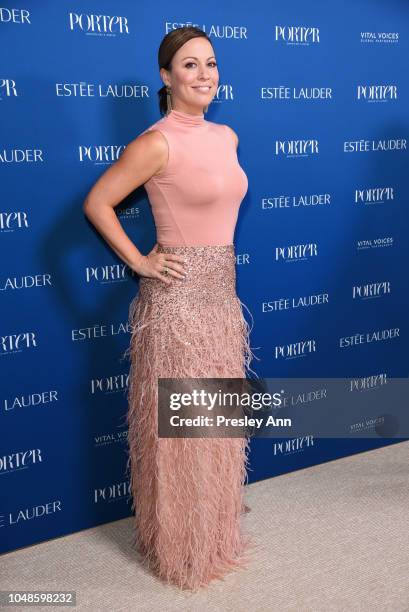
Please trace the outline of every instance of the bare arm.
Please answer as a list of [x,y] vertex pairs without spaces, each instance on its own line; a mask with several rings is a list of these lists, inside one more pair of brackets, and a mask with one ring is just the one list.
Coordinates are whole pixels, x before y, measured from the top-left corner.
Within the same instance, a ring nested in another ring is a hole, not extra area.
[[98,180],[87,195],[83,205],[83,211],[86,216],[115,252],[130,268],[138,272],[142,264],[143,256],[127,235],[118,219],[114,209],[125,197],[135,189],[146,182],[150,177],[164,168],[167,162],[168,150],[166,140],[160,132],[152,130],[141,135],[127,145],[120,157]]
[[236,145],[236,149],[238,148],[239,140],[237,135],[235,131],[229,126],[225,124],[228,129],[229,130]]

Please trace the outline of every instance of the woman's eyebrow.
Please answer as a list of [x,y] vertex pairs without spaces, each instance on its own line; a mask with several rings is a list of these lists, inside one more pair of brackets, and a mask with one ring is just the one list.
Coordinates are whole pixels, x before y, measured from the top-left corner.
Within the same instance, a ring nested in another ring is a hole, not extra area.
[[[182,59],[183,62],[186,59],[192,58],[193,59],[199,59],[196,57],[192,56],[188,56]],[[211,56],[208,58],[206,59],[210,59],[216,56]]]

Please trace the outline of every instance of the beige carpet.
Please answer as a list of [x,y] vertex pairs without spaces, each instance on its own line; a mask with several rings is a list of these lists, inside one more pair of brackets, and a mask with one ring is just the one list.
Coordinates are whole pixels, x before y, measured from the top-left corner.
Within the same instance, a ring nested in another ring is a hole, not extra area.
[[[77,594],[77,610],[104,611],[179,611],[200,612],[204,611],[351,612],[409,612],[409,442],[403,442],[377,450],[367,452],[249,485],[246,490],[246,500],[252,509],[244,518],[246,528],[258,541],[258,553],[250,569],[231,574],[223,582],[213,583],[208,589],[197,594],[183,593],[160,583],[141,568],[130,546],[131,519],[126,519],[22,549],[1,556],[1,589],[22,589],[75,590]],[[37,610],[62,610],[60,606],[30,608]]]

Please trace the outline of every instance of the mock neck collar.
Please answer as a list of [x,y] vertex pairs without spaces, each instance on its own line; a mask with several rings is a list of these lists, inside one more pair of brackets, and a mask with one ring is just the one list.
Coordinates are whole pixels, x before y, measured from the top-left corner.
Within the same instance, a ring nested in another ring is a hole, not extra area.
[[174,122],[176,122],[180,124],[190,126],[201,125],[205,124],[204,113],[195,115],[177,110],[171,109],[170,113],[167,115],[167,118]]

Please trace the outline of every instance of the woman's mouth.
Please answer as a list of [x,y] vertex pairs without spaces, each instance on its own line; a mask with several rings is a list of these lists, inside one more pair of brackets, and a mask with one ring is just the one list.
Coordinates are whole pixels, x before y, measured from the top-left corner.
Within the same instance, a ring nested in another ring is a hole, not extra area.
[[198,90],[199,92],[208,93],[210,91],[211,87],[212,86],[195,86],[197,87],[192,87]]

